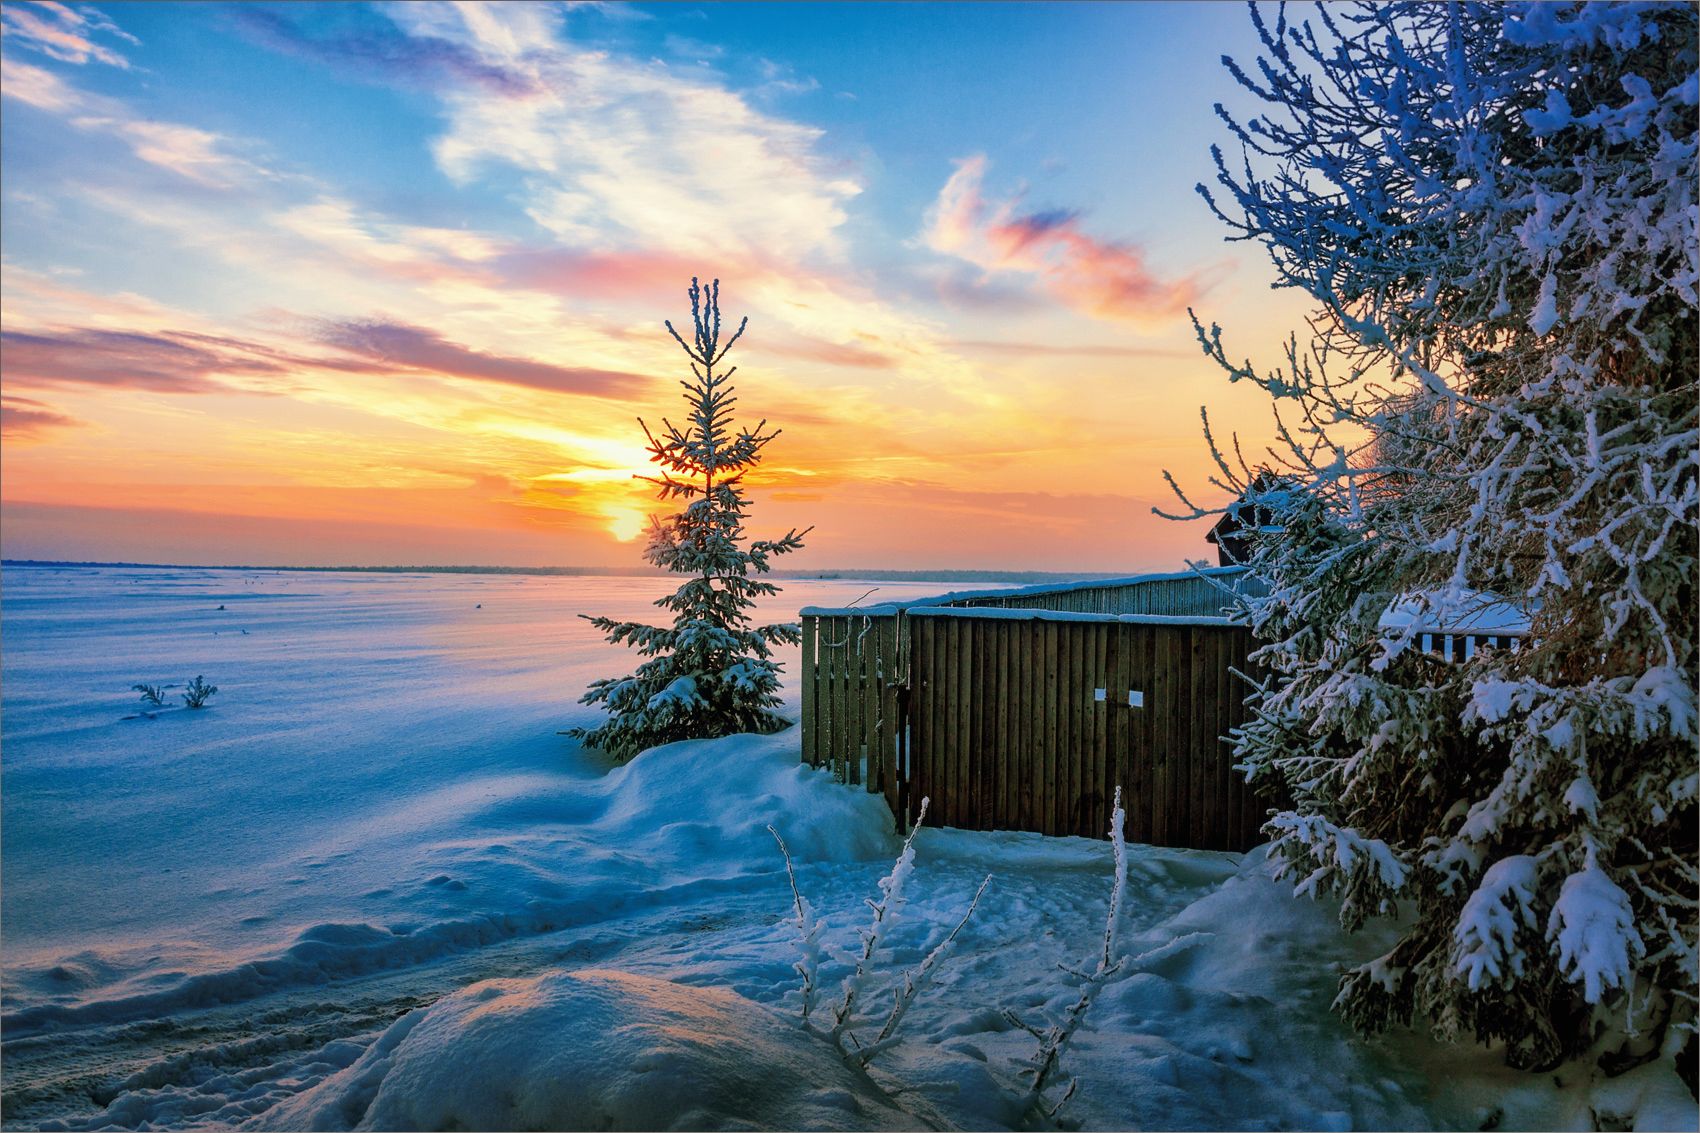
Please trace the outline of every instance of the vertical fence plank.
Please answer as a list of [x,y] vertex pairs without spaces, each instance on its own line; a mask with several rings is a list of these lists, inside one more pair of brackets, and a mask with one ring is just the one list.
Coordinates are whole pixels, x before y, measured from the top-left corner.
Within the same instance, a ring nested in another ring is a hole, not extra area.
[[1152,842],[1170,846],[1172,837],[1170,826],[1170,773],[1172,753],[1182,734],[1177,724],[1183,707],[1175,695],[1174,666],[1177,629],[1165,627],[1152,627],[1151,664],[1147,677],[1151,687],[1145,692],[1144,699],[1152,730],[1151,768]]
[[1217,627],[1203,627],[1200,631],[1205,643],[1201,675],[1207,692],[1199,698],[1202,702],[1204,725],[1200,739],[1202,753],[1202,788],[1199,848],[1222,849],[1225,839],[1224,805],[1227,790],[1224,751],[1220,738],[1222,734],[1222,709],[1220,669],[1225,631]]
[[1091,638],[1091,623],[1072,621],[1066,624],[1069,634],[1068,721],[1069,725],[1068,784],[1064,798],[1069,799],[1069,833],[1093,837],[1090,780],[1085,774],[1091,766],[1091,744],[1086,742],[1086,706],[1091,703],[1091,678],[1086,669],[1087,646]]
[[1058,720],[1059,653],[1057,622],[1041,622],[1044,632],[1045,682],[1044,686],[1045,704],[1043,738],[1043,831],[1048,834],[1059,833],[1057,775],[1060,753]]
[[878,733],[880,718],[881,686],[878,661],[879,643],[876,619],[864,614],[863,623],[857,639],[861,653],[862,699],[862,726],[858,753],[866,753],[857,763],[863,770],[863,781],[866,790],[871,794],[880,790]]
[[[1096,823],[1102,832],[1107,832],[1111,805],[1111,785],[1107,770],[1106,747],[1108,703],[1106,690],[1106,701],[1092,701],[1093,724],[1091,746],[1094,764],[1092,780],[1099,794],[1099,802],[1095,813]],[[1107,686],[1109,646],[1114,625],[1109,622],[1094,626],[1093,643],[1093,689]]]
[[998,621],[993,635],[996,668],[995,695],[998,700],[991,741],[995,755],[996,786],[991,794],[991,814],[985,828],[989,830],[1010,830],[1010,695],[1010,622]]
[[975,622],[964,618],[952,618],[957,627],[956,652],[956,679],[957,699],[955,719],[956,733],[953,768],[954,781],[953,798],[957,820],[956,825],[972,828],[972,785],[970,779],[972,728],[972,715],[975,699],[972,683],[973,642]]
[[815,765],[818,758],[818,731],[820,726],[819,709],[817,701],[817,675],[815,671],[815,640],[819,618],[804,615],[800,620],[801,638],[800,678],[801,686],[801,758],[804,763]]
[[1015,650],[1018,661],[1015,675],[1017,684],[1016,751],[1015,769],[1017,782],[1016,817],[1019,830],[1035,830],[1033,737],[1035,728],[1034,693],[1038,656],[1034,641],[1036,622],[1014,622]]
[[934,745],[931,632],[933,618],[911,617],[908,621],[913,686],[911,694],[909,769],[909,801],[911,814],[918,813],[922,799],[932,793],[929,753]]
[[1139,819],[1137,784],[1126,774],[1130,758],[1130,730],[1134,715],[1123,707],[1127,700],[1127,654],[1131,634],[1140,627],[1117,623],[1106,627],[1106,650],[1103,682],[1106,692],[1103,717],[1105,777],[1110,786],[1120,785],[1123,789],[1124,805],[1127,811],[1126,837],[1131,841],[1146,841]]
[[1127,761],[1119,768],[1128,780],[1128,789],[1133,792],[1134,806],[1129,810],[1140,832],[1137,840],[1154,844],[1158,841],[1157,819],[1160,809],[1157,792],[1156,762],[1159,734],[1156,724],[1161,710],[1161,693],[1155,680],[1156,632],[1153,626],[1125,626],[1128,632],[1123,657],[1123,680],[1125,687],[1120,704],[1127,703],[1127,689],[1139,689],[1144,699],[1143,706],[1129,711],[1125,752]]
[[893,815],[900,814],[896,735],[898,724],[898,687],[904,678],[897,670],[897,641],[898,619],[894,616],[880,619],[879,660],[881,679],[880,722],[876,739],[879,746],[880,786]]

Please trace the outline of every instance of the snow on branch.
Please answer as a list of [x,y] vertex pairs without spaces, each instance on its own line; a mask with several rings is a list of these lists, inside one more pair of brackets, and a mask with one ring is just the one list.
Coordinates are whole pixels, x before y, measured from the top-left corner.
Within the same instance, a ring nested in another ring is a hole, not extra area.
[[1032,1079],[1021,1101],[1021,1110],[1025,1119],[1054,1120],[1076,1091],[1079,1081],[1070,1079],[1059,1099],[1048,1100],[1045,1093],[1056,1083],[1062,1057],[1101,987],[1121,970],[1124,961],[1115,954],[1121,910],[1125,896],[1128,866],[1124,833],[1125,813],[1121,799],[1121,787],[1115,789],[1110,831],[1114,860],[1112,883],[1105,928],[1095,965],[1090,973],[1075,973],[1082,976],[1081,991],[1060,1022],[1045,1028],[1032,1026],[1007,1009],[1004,1016],[1013,1024],[1029,1032],[1038,1040],[1038,1048],[1025,1073]]
[[824,1026],[814,1021],[813,1012],[820,980],[820,923],[797,887],[791,859],[782,837],[769,825],[783,855],[791,885],[801,958],[794,968],[803,980],[802,1026],[805,1031],[834,1046],[844,1060],[861,1068],[900,1041],[896,1032],[913,1002],[929,983],[939,964],[946,958],[960,933],[972,917],[992,879],[989,874],[981,883],[956,926],[932,947],[918,965],[904,972],[891,988],[893,1004],[874,1040],[863,1043],[852,1028],[870,1024],[860,1007],[877,978],[876,962],[888,931],[905,904],[904,890],[914,868],[914,836],[924,818],[929,800],[923,797],[915,823],[890,873],[879,882],[880,899],[865,902],[872,913],[869,927],[859,930],[861,945],[851,972],[845,976],[838,1001],[830,1009],[831,1022]]

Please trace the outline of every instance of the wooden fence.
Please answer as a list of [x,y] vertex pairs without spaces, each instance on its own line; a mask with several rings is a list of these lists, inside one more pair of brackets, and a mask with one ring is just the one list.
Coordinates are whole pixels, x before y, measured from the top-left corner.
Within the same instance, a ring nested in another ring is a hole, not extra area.
[[[1091,776],[1141,775],[1121,782],[1129,801],[1129,837],[1178,845],[1247,845],[1244,788],[1198,808],[1199,830],[1183,829],[1171,816],[1192,813],[1177,800],[1157,803],[1152,791],[1180,790],[1180,754],[1147,768],[1126,750],[1076,750],[1096,733],[1074,719],[1104,720],[1103,744],[1149,739],[1145,731],[1122,727],[1125,720],[1149,721],[1149,710],[1126,707],[1129,693],[1145,686],[1109,689],[1123,669],[1103,669],[1104,680],[1087,688],[1089,698],[1102,686],[1105,700],[1076,706],[1072,684],[1099,674],[1083,659],[1078,668],[1066,667],[1077,635],[1083,644],[1092,631],[1076,628],[1079,618],[1098,626],[1122,624],[1129,616],[1212,621],[1248,581],[1238,568],[1011,590],[972,591],[865,609],[805,609],[802,613],[802,749],[805,762],[833,768],[845,781],[884,795],[900,825],[911,818],[923,794],[931,797],[929,821],[939,824],[1104,836],[1108,828],[1107,788]],[[970,685],[941,684],[918,667],[924,655],[928,664],[959,665]],[[1221,774],[1200,779],[1200,789],[1231,777],[1226,748],[1212,737],[1207,746]],[[1004,684],[1022,689],[1019,701],[971,683],[976,672],[995,680],[1000,667]],[[1007,611],[1042,613],[1043,624],[1068,628],[1025,632]],[[1243,664],[1245,649],[1211,650],[1212,664]],[[1225,670],[1209,683],[1238,709],[1242,696],[1228,690]],[[1003,731],[987,722],[986,706],[995,695]],[[996,629],[955,628],[960,619],[998,622]],[[938,632],[930,615],[950,611],[951,627]],[[1084,790],[1085,797],[1069,802],[1063,783]],[[1065,706],[1056,720],[1045,717],[1046,704]],[[1101,630],[1108,665],[1110,630]],[[1129,644],[1125,664],[1133,664],[1135,645]],[[1117,636],[1116,664],[1122,663],[1123,647]],[[994,807],[981,798],[1013,800]],[[1184,764],[1189,778],[1194,761],[1189,753]],[[1122,711],[1111,711],[1112,692]],[[1136,784],[1147,792],[1136,803]],[[958,736],[958,723],[974,730]]]
[[[1123,787],[1130,839],[1163,845],[1242,850],[1257,841],[1267,807],[1232,769],[1226,736],[1245,719],[1247,655],[1252,648],[1249,631],[1220,617],[1235,593],[1257,593],[1242,567],[994,591],[971,591],[863,609],[805,608],[802,612],[802,759],[884,796],[900,826],[910,822],[922,796],[930,797],[929,823],[962,827],[1105,836],[1113,788]],[[1518,647],[1518,631],[1422,635],[1418,647],[1448,661],[1466,661],[1479,646]]]
[[1252,689],[1232,671],[1246,672],[1250,631],[1217,618],[1189,620],[1133,615],[1072,615],[1038,611],[972,611],[947,608],[912,610],[914,702],[910,719],[914,758],[910,765],[910,792],[931,797],[928,819],[959,828],[1032,830],[1050,834],[1103,836],[1108,829],[1114,788],[1123,788],[1129,840],[1160,845],[1240,851],[1258,842],[1267,805],[1246,788],[1223,738],[1245,718],[1244,698]]

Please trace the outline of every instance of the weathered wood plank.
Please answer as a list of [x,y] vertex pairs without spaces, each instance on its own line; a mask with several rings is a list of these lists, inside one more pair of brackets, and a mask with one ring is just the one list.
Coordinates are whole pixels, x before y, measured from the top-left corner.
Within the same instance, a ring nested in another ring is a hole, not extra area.
[[1160,811],[1157,794],[1157,747],[1161,741],[1156,722],[1159,717],[1159,692],[1154,678],[1156,642],[1156,630],[1147,626],[1126,626],[1120,705],[1126,705],[1129,690],[1138,690],[1143,698],[1142,706],[1128,710],[1124,762],[1119,769],[1126,778],[1135,803],[1130,809],[1130,820],[1139,831],[1136,840],[1152,844],[1157,842],[1157,818]]
[[877,739],[880,748],[881,790],[894,814],[901,814],[898,796],[899,770],[897,764],[898,688],[903,679],[898,670],[897,651],[898,618],[894,615],[880,620],[881,713]]
[[1012,623],[1016,655],[1020,660],[1015,674],[1017,683],[1016,752],[1017,799],[1016,818],[1019,830],[1035,830],[1033,737],[1035,728],[1034,694],[1038,657],[1035,641],[1036,622]]
[[910,618],[908,625],[914,681],[911,705],[910,767],[911,771],[909,799],[911,815],[918,814],[922,800],[934,792],[932,761],[936,732],[932,636],[935,628],[930,618]]
[[1152,843],[1172,846],[1169,815],[1170,772],[1172,751],[1181,738],[1177,720],[1182,707],[1175,698],[1174,659],[1178,631],[1170,627],[1152,626],[1151,631],[1151,664],[1145,676],[1150,685],[1144,692],[1144,710],[1148,713],[1151,727],[1151,771]]
[[801,761],[812,766],[816,759],[816,737],[820,722],[817,701],[817,687],[815,669],[815,641],[818,619],[811,616],[802,616],[800,620],[801,637],[799,671],[801,709],[800,734]]
[[1043,735],[1043,804],[1043,832],[1053,834],[1059,833],[1057,775],[1060,754],[1058,716],[1059,709],[1058,698],[1060,676],[1058,626],[1056,622],[1041,622],[1044,627],[1045,687],[1045,705]]
[[978,829],[979,754],[976,743],[980,728],[980,715],[984,706],[979,684],[980,640],[989,624],[965,621],[963,627],[963,656],[961,660],[961,681],[963,693],[963,735],[961,771],[962,828]]
[[987,829],[1010,829],[1008,817],[1010,790],[1010,750],[1009,735],[1010,713],[1010,641],[1009,622],[997,622],[993,631],[993,694],[996,704],[992,722],[990,765],[995,780],[991,798],[991,812],[987,817]]

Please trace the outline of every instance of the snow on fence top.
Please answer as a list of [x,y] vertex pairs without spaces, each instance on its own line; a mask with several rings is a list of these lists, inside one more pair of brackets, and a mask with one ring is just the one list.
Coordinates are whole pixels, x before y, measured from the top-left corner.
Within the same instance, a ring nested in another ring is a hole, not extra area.
[[976,607],[929,607],[911,608],[908,612],[911,617],[934,617],[951,616],[981,619],[1065,621],[1082,622],[1116,622],[1128,624],[1209,626],[1233,626],[1241,624],[1234,619],[1222,616],[1196,615],[1119,614],[1020,608]]
[[[810,617],[855,616],[886,617],[906,612],[919,613],[923,609],[964,608],[978,602],[994,601],[998,603],[1036,601],[1047,597],[1093,591],[1125,590],[1152,584],[1198,582],[1207,581],[1212,589],[1235,590],[1251,580],[1237,578],[1247,573],[1245,567],[1191,568],[1185,571],[1150,574],[1075,582],[1045,584],[1013,588],[958,591],[930,597],[863,607],[833,607],[805,606],[800,611],[800,616]],[[1093,621],[1105,617],[1154,617],[1160,615],[1110,615],[1087,613],[1085,617]],[[1178,621],[1195,623],[1199,618],[1183,614]],[[972,606],[977,615],[991,612],[984,606]],[[1033,613],[1062,613],[1067,611],[1026,611]],[[1206,614],[1206,620],[1220,620]]]

